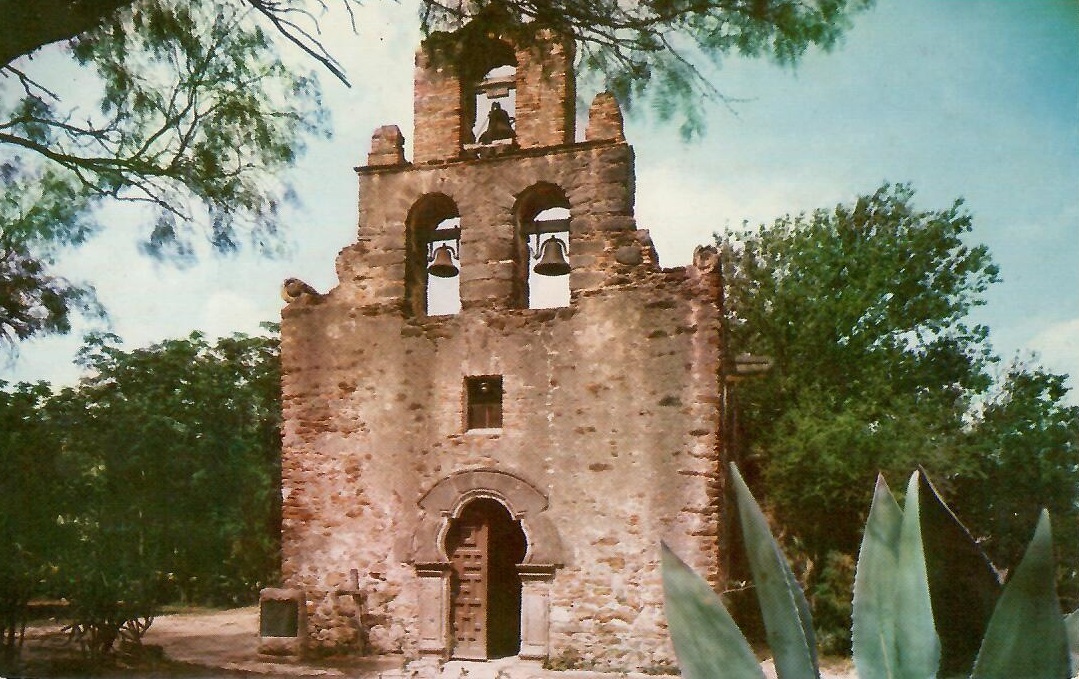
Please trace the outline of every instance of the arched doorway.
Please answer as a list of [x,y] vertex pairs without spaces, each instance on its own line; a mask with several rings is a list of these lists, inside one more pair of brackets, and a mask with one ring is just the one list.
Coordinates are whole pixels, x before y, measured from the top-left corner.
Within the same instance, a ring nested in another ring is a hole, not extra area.
[[518,568],[526,553],[526,540],[520,522],[514,519],[502,504],[492,499],[483,498],[470,501],[450,524],[446,537],[446,551],[451,565],[452,655],[459,658],[486,659],[517,655],[520,651],[522,586]]

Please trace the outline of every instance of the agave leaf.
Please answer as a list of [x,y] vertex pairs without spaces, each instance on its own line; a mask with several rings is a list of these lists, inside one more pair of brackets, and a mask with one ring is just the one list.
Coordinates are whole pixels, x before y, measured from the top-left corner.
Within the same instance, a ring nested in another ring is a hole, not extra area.
[[662,569],[665,598],[665,612],[683,679],[715,679],[722,676],[731,679],[765,679],[764,674],[749,644],[736,625],[719,598],[707,583],[683,562],[664,544],[662,548]]
[[1064,617],[1071,662],[1071,670],[1073,677],[1079,670],[1079,609]]
[[895,633],[897,592],[896,591],[899,556],[899,540],[902,523],[902,511],[887,485],[882,475],[878,475],[873,499],[858,557],[854,586],[852,643],[854,662],[861,679],[890,678],[898,675]]
[[1052,538],[1048,512],[1043,510],[1032,540],[1021,562],[1007,583],[991,618],[973,673],[974,679],[1009,679],[1021,676],[1064,679],[1070,676],[1067,634],[1064,619],[1056,593]]
[[819,679],[813,627],[807,601],[778,545],[774,540],[762,511],[743,480],[736,466],[731,463],[731,478],[736,494],[742,531],[749,563],[765,626],[767,639],[773,654],[777,673],[780,679]]
[[1001,589],[1000,582],[988,558],[950,508],[945,504],[923,470],[920,474],[919,497],[920,521],[933,613],[941,644],[941,673],[947,676],[958,675],[969,676]]
[[895,593],[895,639],[896,677],[926,678],[936,676],[939,667],[940,653],[940,642],[934,624],[921,531],[918,493],[919,489],[919,474],[915,471],[908,484],[899,538]]

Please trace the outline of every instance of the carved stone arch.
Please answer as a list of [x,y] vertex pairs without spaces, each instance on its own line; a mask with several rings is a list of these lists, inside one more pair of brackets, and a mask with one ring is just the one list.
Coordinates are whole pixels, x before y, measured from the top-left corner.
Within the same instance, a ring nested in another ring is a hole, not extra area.
[[449,523],[470,500],[483,497],[499,501],[521,525],[527,539],[527,549],[523,564],[561,566],[565,561],[563,545],[556,527],[544,513],[548,506],[548,498],[533,485],[519,476],[505,471],[490,469],[476,469],[453,474],[439,481],[422,496],[418,503],[423,512],[413,540],[409,561],[417,564],[446,562],[443,540]]
[[418,197],[412,204],[406,218],[405,307],[407,314],[416,318],[427,314],[427,287],[428,245],[432,233],[439,224],[448,219],[459,218],[460,214],[456,201],[447,194],[439,192],[431,192]]

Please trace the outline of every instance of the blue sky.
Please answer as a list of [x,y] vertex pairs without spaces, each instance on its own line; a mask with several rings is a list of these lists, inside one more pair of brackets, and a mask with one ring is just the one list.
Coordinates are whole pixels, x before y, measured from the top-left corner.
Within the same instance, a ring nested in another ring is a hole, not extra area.
[[[912,183],[920,208],[942,208],[963,196],[976,224],[970,241],[988,245],[1005,279],[986,294],[988,304],[976,311],[975,320],[991,326],[993,347],[1006,359],[1034,351],[1049,369],[1079,375],[1079,3],[1074,0],[882,0],[857,19],[843,42],[827,55],[811,51],[795,70],[758,60],[727,59],[715,73],[715,85],[738,104],[712,106],[705,138],[686,144],[674,126],[659,124],[640,106],[629,118],[626,135],[637,151],[637,223],[651,230],[664,266],[685,265],[695,244],[709,242],[714,231],[848,201],[888,181]],[[288,253],[273,260],[253,256],[205,257],[200,265],[181,269],[148,260],[137,253],[139,214],[128,207],[105,212],[107,231],[60,263],[64,275],[92,282],[111,314],[111,328],[133,347],[200,329],[212,334],[257,331],[259,321],[279,318],[281,280],[297,275],[323,291],[334,285],[334,255],[356,237],[356,178],[351,168],[364,162],[374,128],[392,122],[412,137],[412,55],[419,38],[411,3],[370,2],[357,14],[361,35],[351,36],[340,16],[327,23],[326,41],[346,67],[354,86],[350,90],[323,76],[325,100],[333,115],[335,138],[313,144],[292,178],[304,204],[289,217]],[[24,342],[15,361],[0,365],[0,378],[74,381],[79,374],[70,361],[79,345],[78,335]],[[581,88],[585,106],[593,92]]]

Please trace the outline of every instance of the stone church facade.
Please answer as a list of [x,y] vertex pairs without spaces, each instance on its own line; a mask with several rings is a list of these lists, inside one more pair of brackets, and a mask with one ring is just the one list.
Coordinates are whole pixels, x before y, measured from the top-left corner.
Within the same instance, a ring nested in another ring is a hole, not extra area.
[[[397,126],[376,130],[367,164],[359,169],[359,238],[337,256],[338,285],[323,296],[295,280],[286,285],[282,330],[284,432],[282,468],[284,586],[299,596],[302,635],[307,648],[434,659],[520,656],[566,667],[646,668],[674,663],[665,623],[659,559],[661,539],[715,585],[725,576],[720,394],[721,289],[715,252],[700,248],[687,268],[661,269],[649,235],[634,222],[634,159],[614,97],[601,93],[591,105],[583,141],[575,139],[573,43],[543,31],[523,46],[490,35],[464,55],[417,53],[414,154],[408,162]],[[563,285],[547,302],[536,297],[540,285]]]

